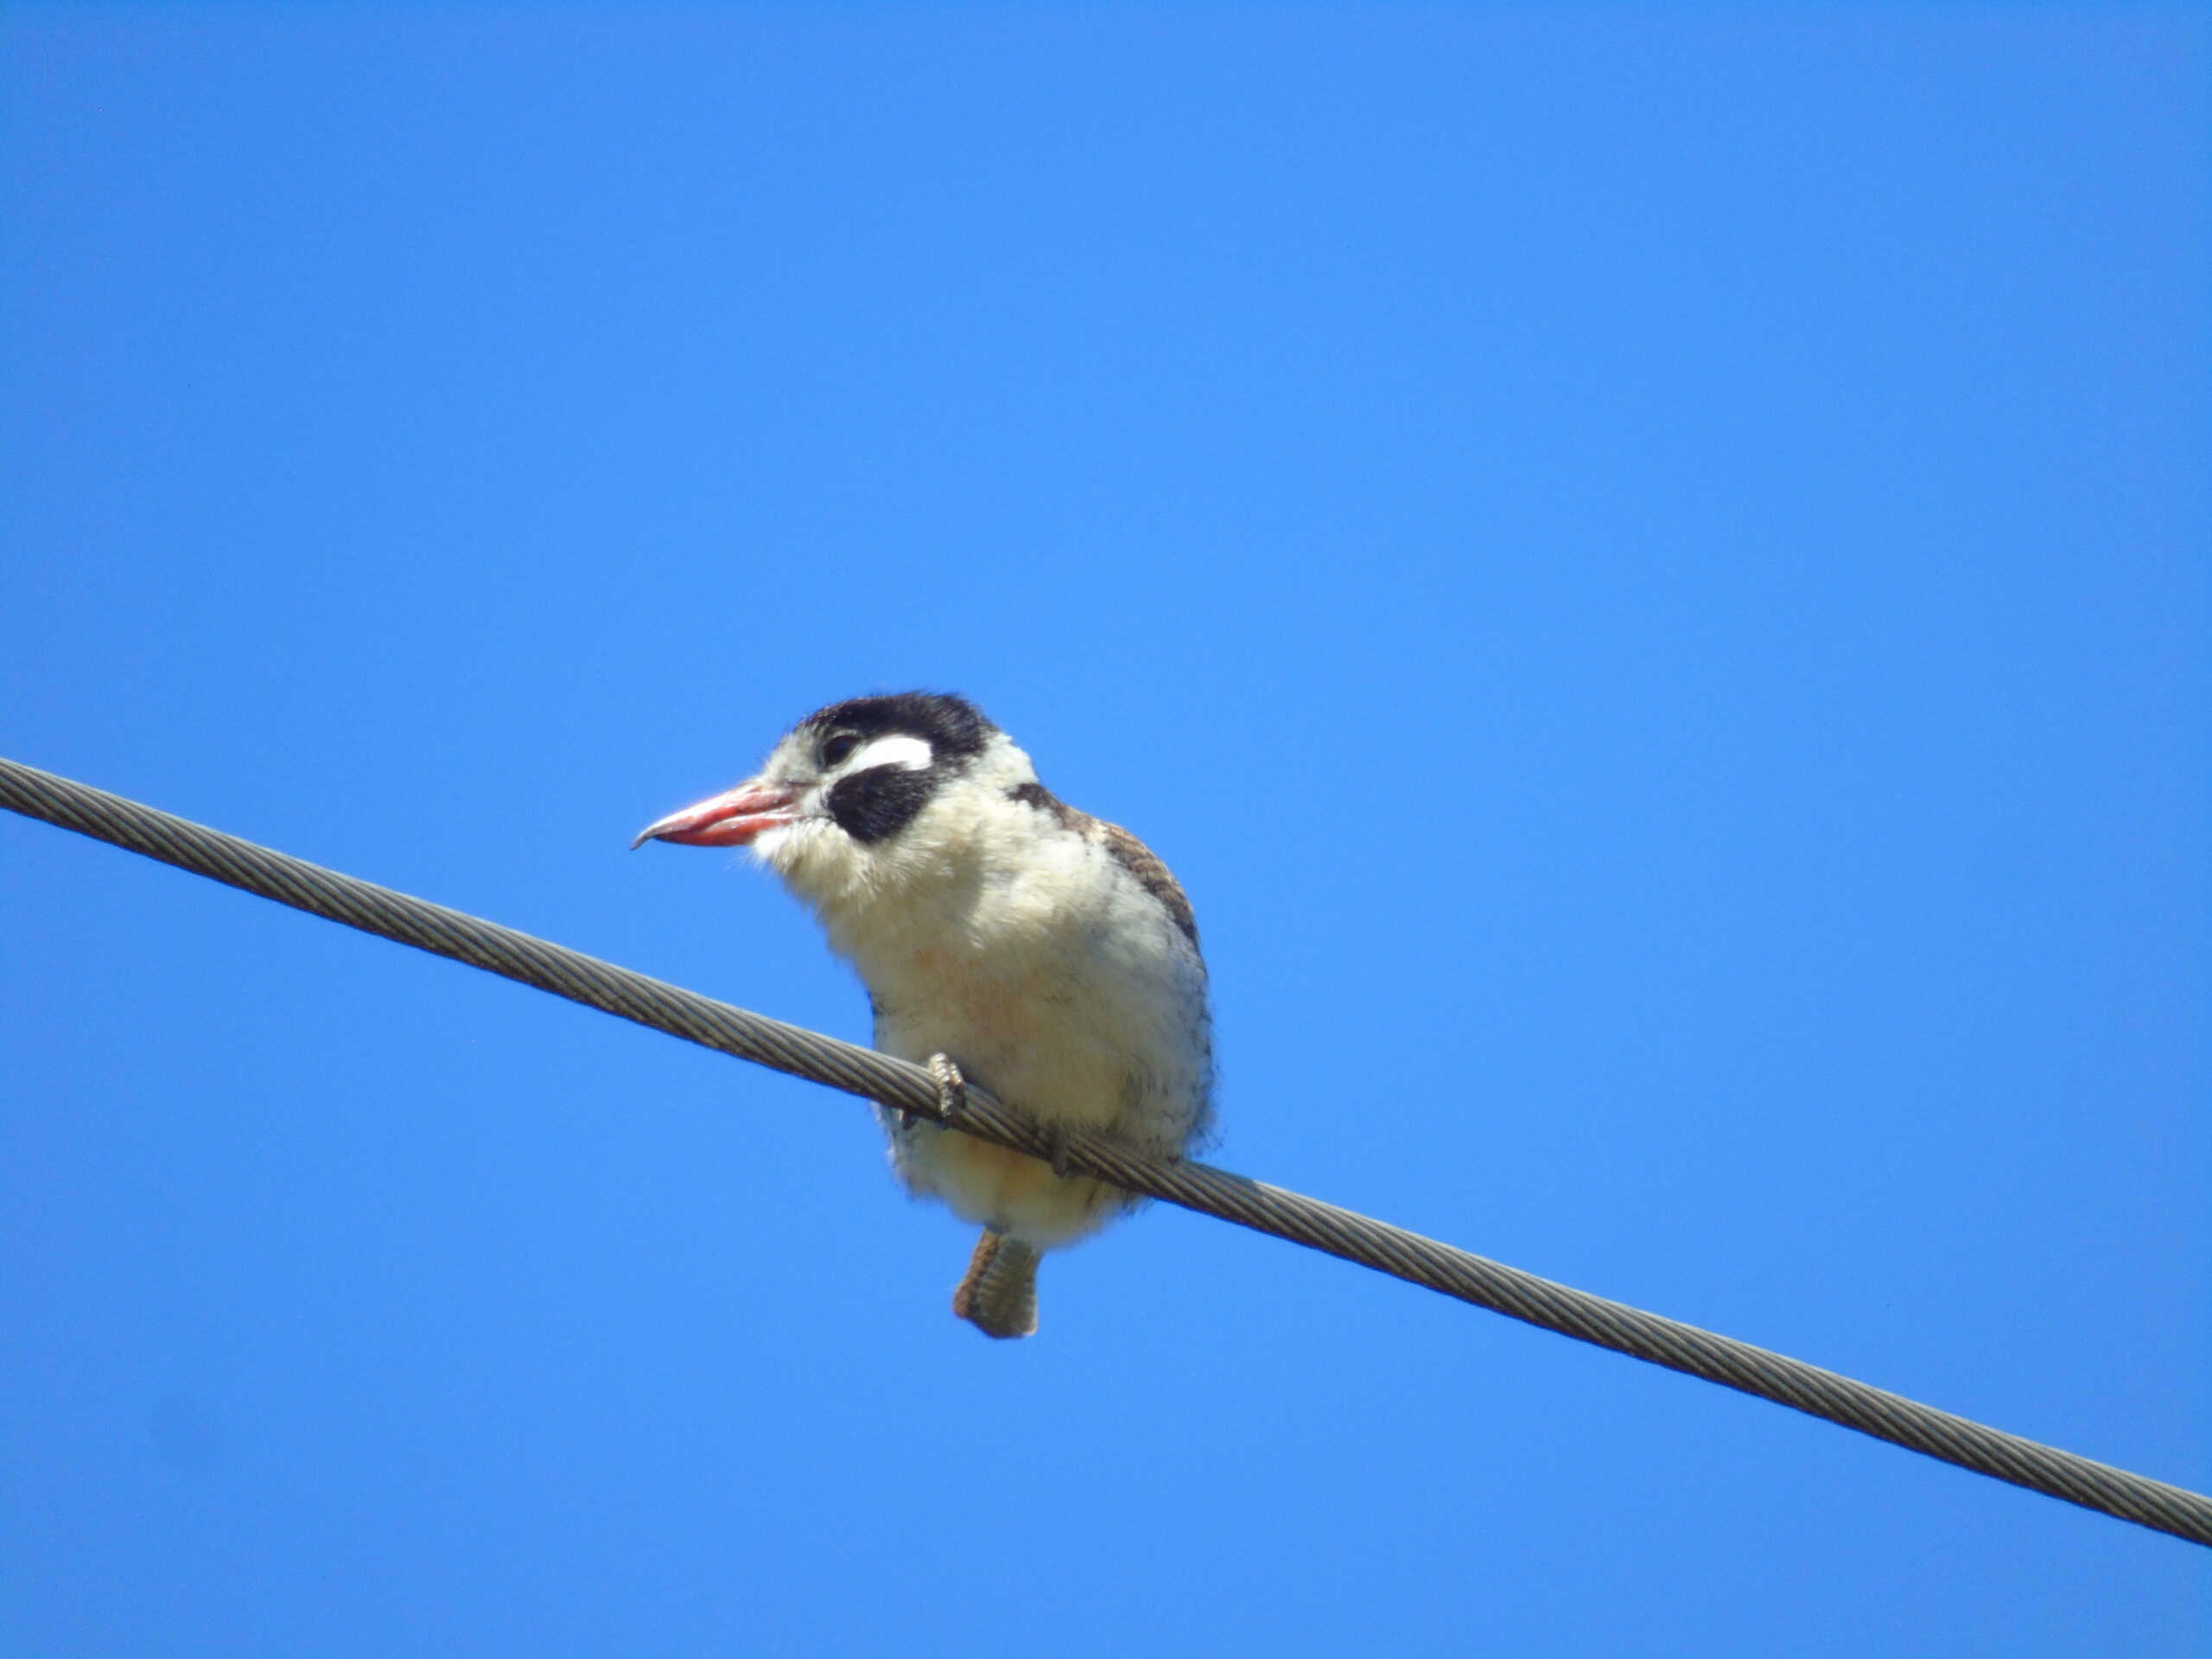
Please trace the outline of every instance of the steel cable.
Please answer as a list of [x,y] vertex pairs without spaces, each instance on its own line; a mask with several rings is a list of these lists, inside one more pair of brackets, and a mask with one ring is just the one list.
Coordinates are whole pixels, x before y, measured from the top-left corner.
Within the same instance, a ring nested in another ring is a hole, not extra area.
[[[1548,1330],[1771,1401],[1982,1474],[2202,1544],[2212,1545],[2212,1498],[1989,1427],[1794,1359],[1559,1284],[1343,1209],[1192,1160],[1158,1161],[1091,1135],[1048,1138],[1020,1115],[975,1088],[951,1127],[1143,1194],[1327,1253]],[[925,1068],[753,1013],[534,938],[241,840],[59,776],[0,759],[0,805],[347,925],[481,969],[748,1061],[944,1122],[935,1082]]]

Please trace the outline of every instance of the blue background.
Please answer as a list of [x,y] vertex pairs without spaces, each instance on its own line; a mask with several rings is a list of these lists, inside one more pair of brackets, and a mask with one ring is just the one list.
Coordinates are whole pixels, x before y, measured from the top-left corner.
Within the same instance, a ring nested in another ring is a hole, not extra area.
[[[2094,1456],[2212,1486],[2208,985],[2208,14],[2153,9],[12,8],[0,17],[1,752],[819,1028],[864,1036],[864,1001],[791,901],[729,855],[623,849],[639,823],[743,775],[791,719],[838,695],[926,684],[976,696],[1067,798],[1144,835],[1194,894],[1217,988],[1226,1164]],[[895,1194],[859,1105],[13,817],[1,823],[0,1651],[30,1656],[842,1653],[2179,1654],[2205,1650],[2212,1580],[2203,1552],[1196,1217],[1159,1210],[1047,1267],[1040,1337],[994,1346],[946,1315],[966,1232]]]

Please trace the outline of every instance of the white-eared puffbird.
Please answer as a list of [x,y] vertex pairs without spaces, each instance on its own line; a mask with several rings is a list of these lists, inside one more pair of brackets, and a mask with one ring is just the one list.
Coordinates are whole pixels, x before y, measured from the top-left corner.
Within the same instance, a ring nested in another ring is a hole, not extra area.
[[[971,704],[957,696],[920,692],[859,698],[828,706],[799,722],[746,783],[651,824],[637,840],[747,848],[817,913],[832,949],[855,965],[870,995],[878,1050],[931,1066],[948,1090],[970,1078],[1046,1127],[1099,1130],[1154,1154],[1176,1156],[1198,1143],[1210,1125],[1212,1072],[1206,977],[1190,903],[1166,867],[1132,834],[1062,804],[1042,785],[1028,756]],[[993,1338],[1022,1337],[1035,1330],[1035,1275],[1040,1255],[1097,1232],[1133,1202],[1117,1189],[896,1110],[878,1108],[895,1173],[914,1194],[935,1198],[983,1230],[953,1309]]]

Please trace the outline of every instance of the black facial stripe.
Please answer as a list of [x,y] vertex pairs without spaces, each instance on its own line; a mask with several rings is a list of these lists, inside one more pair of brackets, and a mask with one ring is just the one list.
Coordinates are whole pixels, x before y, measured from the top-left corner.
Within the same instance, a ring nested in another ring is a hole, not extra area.
[[933,770],[917,770],[893,765],[871,767],[839,780],[830,790],[825,802],[830,818],[856,842],[867,844],[880,842],[898,833],[917,815],[932,794],[937,781]]
[[980,753],[997,728],[971,704],[958,696],[934,693],[912,692],[851,700],[822,709],[801,722],[801,728],[822,732],[850,731],[867,742],[888,734],[912,735],[929,743],[937,764],[956,768]]

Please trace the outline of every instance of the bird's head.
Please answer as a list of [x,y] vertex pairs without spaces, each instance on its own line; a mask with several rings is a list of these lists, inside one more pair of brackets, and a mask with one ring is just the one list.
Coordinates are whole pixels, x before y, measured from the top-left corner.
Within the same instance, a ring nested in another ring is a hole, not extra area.
[[1027,757],[973,706],[957,696],[918,692],[859,698],[828,706],[804,719],[783,739],[758,772],[734,788],[662,818],[639,834],[633,847],[654,839],[688,846],[747,846],[806,896],[829,903],[857,883],[873,887],[887,877],[911,825],[949,794],[979,785],[995,792],[1035,779]]

